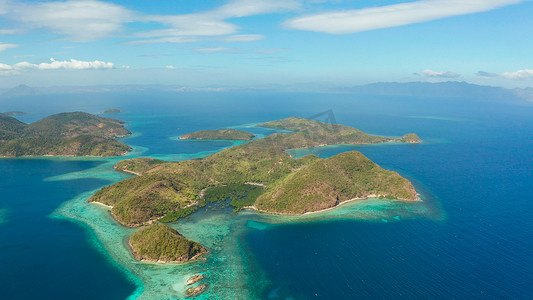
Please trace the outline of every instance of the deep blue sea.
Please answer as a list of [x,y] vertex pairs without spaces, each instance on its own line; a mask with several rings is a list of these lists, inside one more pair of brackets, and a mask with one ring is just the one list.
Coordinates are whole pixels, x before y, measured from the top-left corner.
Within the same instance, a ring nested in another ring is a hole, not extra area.
[[[134,136],[125,140],[128,144],[144,148],[143,156],[164,157],[175,154],[193,155],[230,146],[228,142],[182,142],[170,138],[192,131],[240,126],[293,116],[307,117],[324,113],[320,118],[333,115],[338,123],[352,126],[373,134],[396,136],[415,131],[425,142],[417,145],[344,146],[309,149],[307,153],[328,157],[344,151],[359,150],[384,168],[393,170],[412,180],[429,208],[424,215],[409,218],[362,220],[346,219],[291,223],[257,229],[249,228],[239,237],[243,247],[253,260],[252,264],[267,280],[261,297],[273,299],[384,299],[396,298],[417,299],[437,298],[450,299],[484,298],[489,299],[533,299],[533,104],[457,99],[310,94],[262,93],[161,93],[140,91],[128,93],[53,95],[0,99],[0,111],[23,110],[30,113],[19,117],[21,121],[32,122],[53,113],[78,110],[95,113],[114,107],[123,109],[124,113],[112,116],[126,121]],[[64,203],[83,193],[95,190],[113,182],[104,179],[90,178],[55,181],[48,178],[95,168],[104,164],[102,160],[42,159],[0,159],[0,299],[123,299],[135,292],[136,286],[116,261],[101,247],[92,229],[79,221],[58,217],[55,211]],[[268,130],[249,128],[256,133],[269,134]]]

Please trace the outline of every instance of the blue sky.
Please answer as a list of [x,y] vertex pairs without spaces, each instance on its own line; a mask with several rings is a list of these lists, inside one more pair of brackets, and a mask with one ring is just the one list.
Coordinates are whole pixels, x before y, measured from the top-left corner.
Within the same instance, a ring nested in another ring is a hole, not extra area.
[[379,0],[370,1],[340,0],[242,0],[210,1],[206,0],[34,1],[0,0],[0,88],[24,84],[34,86],[120,84],[167,84],[191,87],[264,87],[350,86],[380,81],[440,81],[457,80],[480,84],[513,87],[533,86],[533,2],[517,0],[435,0],[401,1]]

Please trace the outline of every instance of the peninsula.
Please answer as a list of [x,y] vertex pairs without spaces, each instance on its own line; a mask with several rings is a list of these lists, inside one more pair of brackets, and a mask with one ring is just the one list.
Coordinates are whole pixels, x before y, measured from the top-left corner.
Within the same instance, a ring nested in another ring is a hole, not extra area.
[[252,140],[254,136],[252,133],[247,132],[239,130],[231,129],[221,129],[219,130],[204,130],[180,136],[180,139],[203,140]]
[[61,113],[50,116],[30,124],[26,124],[10,116],[0,113],[0,157],[39,156],[43,155],[58,156],[119,156],[131,151],[131,147],[119,142],[114,138],[130,135],[129,131],[124,128],[124,122],[116,119],[105,118],[82,112],[72,112],[70,113]]

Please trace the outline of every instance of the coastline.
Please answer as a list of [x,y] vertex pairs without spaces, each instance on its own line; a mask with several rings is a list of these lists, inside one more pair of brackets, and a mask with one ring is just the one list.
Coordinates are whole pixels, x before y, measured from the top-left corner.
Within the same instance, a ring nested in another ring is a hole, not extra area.
[[[354,198],[347,200],[341,202],[335,206],[317,211],[309,212],[307,212],[301,215],[308,215],[315,214],[327,211],[332,210],[341,206],[341,205],[355,201],[362,200],[366,200],[372,198],[378,198],[382,195],[375,195],[371,194],[363,198]],[[390,199],[390,200],[394,200],[406,202],[422,202],[422,201],[419,196],[419,194],[418,193],[415,200],[394,199]]]
[[233,142],[244,142],[251,141],[254,139],[216,139],[198,138],[188,138],[180,136],[178,136],[177,139],[180,140],[199,141],[214,141]]
[[114,206],[107,205],[103,203],[95,201],[92,201],[87,203],[92,203],[102,206],[112,209],[113,207]]
[[13,159],[32,158],[83,158],[87,158],[91,159],[91,158],[95,159],[95,158],[99,159],[106,158],[112,158],[125,156],[133,151],[134,150],[130,150],[119,155],[110,156],[106,156],[84,155],[53,155],[49,154],[39,155],[28,155],[12,156],[8,156],[0,155],[0,159]]
[[211,253],[208,251],[199,253],[190,258],[191,259],[181,261],[177,260],[178,261],[167,261],[148,259],[139,259],[138,256],[134,250],[132,246],[130,241],[128,241],[127,245],[131,253],[136,261],[148,264],[163,265],[181,265],[197,261],[205,261],[208,259],[204,257],[201,256],[206,255]]
[[294,148],[283,150],[286,152],[302,150],[309,149],[325,147],[330,146],[334,147],[337,146],[355,146],[376,145],[381,145],[395,143],[404,143],[408,144],[407,142],[403,142],[398,139],[400,138],[388,138],[391,139],[386,141],[380,142],[356,143],[347,143],[327,144],[321,144],[314,146],[304,147]]
[[344,204],[349,203],[355,201],[362,200],[366,200],[370,198],[377,198],[380,196],[374,195],[368,195],[367,197],[363,198],[354,198],[347,200],[343,201],[332,207],[323,209],[321,210],[311,212],[307,212],[302,215],[308,215],[317,214],[323,212],[329,211],[339,207],[343,205]]
[[141,176],[142,174],[137,172],[125,169],[123,170],[118,170],[115,168],[114,168],[115,170],[120,171],[131,174],[138,176]]
[[[243,208],[248,209],[261,213],[273,215],[292,216],[302,216],[316,214],[332,210],[338,208],[344,204],[352,202],[361,200],[365,200],[373,198],[378,198],[382,195],[371,194],[364,197],[348,199],[339,203],[334,206],[316,211],[306,212],[302,214],[284,213],[276,212],[272,212],[264,210],[259,209],[255,206],[249,206]],[[393,200],[405,202],[423,202],[419,196],[418,192],[415,200],[393,199],[388,200]]]

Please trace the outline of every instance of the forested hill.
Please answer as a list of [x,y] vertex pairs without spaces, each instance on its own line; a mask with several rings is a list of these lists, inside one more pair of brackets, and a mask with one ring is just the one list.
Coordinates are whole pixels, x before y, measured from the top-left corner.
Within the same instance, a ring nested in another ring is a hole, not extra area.
[[13,117],[0,113],[0,156],[9,157],[46,155],[61,156],[115,156],[122,155],[130,151],[130,147],[115,140],[115,138],[125,136],[132,134],[124,126],[124,122],[116,119],[102,117],[82,112],[69,112],[56,114],[27,125]]
[[[205,158],[179,162],[168,162],[146,158],[138,158],[121,161],[114,167],[118,170],[126,171],[139,175],[103,188],[92,196],[89,200],[112,206],[112,214],[121,224],[134,227],[156,220],[171,221],[191,213],[208,202],[231,198],[231,204],[237,211],[246,206],[254,206],[261,211],[286,214],[301,214],[334,207],[344,201],[356,198],[384,197],[410,201],[419,200],[412,184],[395,172],[385,170],[357,151],[347,152],[325,159],[310,155],[297,159],[290,157],[284,150],[300,147],[313,146],[342,142],[359,144],[398,141],[402,139],[373,136],[351,127],[336,125],[340,130],[332,132],[323,127],[324,123],[298,118],[290,118],[261,125],[296,131],[291,133],[278,133],[221,151]],[[414,135],[409,135],[409,141],[414,141]],[[247,195],[246,199],[239,199],[240,195]]]

